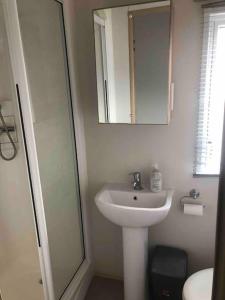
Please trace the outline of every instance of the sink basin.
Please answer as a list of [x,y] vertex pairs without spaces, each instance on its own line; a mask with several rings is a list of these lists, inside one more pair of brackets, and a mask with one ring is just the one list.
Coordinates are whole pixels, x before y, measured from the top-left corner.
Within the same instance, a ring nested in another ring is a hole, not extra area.
[[127,185],[117,184],[106,184],[102,189],[95,197],[96,204],[100,212],[108,219],[112,222],[123,227],[148,227],[152,225],[156,224],[162,221],[167,215],[170,209],[172,200],[173,191],[171,190],[162,191],[158,193],[153,193],[148,190],[135,191]]
[[124,300],[145,300],[149,299],[146,292],[147,275],[148,257],[148,227],[163,221],[168,214],[171,207],[173,192],[172,190],[167,190],[157,193],[153,193],[146,189],[139,191],[135,191],[131,186],[124,184],[106,184],[97,194],[95,197],[95,202],[100,212],[110,221],[122,227],[123,237],[123,251],[124,273]]

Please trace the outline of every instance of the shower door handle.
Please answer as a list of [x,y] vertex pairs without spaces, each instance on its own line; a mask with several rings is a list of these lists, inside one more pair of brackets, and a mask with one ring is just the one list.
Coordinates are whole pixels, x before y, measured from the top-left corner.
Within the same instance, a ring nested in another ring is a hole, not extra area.
[[31,196],[33,208],[35,223],[37,238],[38,242],[38,246],[41,247],[41,243],[39,229],[37,215],[36,211],[36,207],[34,197],[33,186],[31,172],[29,158],[27,146],[26,136],[24,123],[22,110],[20,92],[19,86],[20,85],[16,84],[16,88],[17,98],[18,102],[20,119],[22,130],[22,134],[25,152],[25,155],[27,164],[28,176],[30,187]]

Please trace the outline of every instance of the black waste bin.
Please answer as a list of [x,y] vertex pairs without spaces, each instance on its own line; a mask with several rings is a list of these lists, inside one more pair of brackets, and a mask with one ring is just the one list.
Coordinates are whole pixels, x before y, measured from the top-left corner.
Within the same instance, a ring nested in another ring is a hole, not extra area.
[[151,299],[158,300],[182,300],[182,292],[183,286],[187,277],[187,255],[185,251],[175,248],[163,246],[156,246],[153,252],[150,268],[150,289]]

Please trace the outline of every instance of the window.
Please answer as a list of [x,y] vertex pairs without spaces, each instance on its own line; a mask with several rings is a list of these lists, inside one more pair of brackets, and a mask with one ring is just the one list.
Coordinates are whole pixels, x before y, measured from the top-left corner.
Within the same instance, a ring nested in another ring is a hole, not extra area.
[[197,131],[196,154],[194,173],[197,175],[219,175],[221,154],[223,124],[225,96],[225,8],[208,8],[204,10],[204,23],[203,40],[202,61],[199,96],[199,103]]

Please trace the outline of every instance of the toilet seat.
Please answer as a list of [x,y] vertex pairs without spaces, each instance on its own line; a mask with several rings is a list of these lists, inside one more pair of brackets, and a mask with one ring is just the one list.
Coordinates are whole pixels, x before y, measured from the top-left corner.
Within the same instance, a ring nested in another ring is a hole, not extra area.
[[183,300],[211,300],[212,293],[213,273],[213,268],[209,269],[208,269],[200,271],[196,273],[189,277],[185,283],[183,290]]

